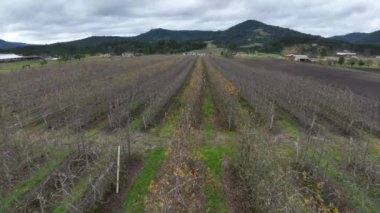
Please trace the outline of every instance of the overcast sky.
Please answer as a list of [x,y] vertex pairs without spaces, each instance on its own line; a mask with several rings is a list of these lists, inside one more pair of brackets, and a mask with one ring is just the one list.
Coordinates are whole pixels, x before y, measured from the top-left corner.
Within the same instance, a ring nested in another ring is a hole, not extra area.
[[186,29],[213,30],[223,30],[233,25],[249,19],[254,19],[269,24],[290,28],[307,33],[325,36],[344,34],[352,32],[370,32],[380,30],[380,0],[374,0],[206,0],[90,0],[0,0],[0,39],[43,44],[78,39],[94,35],[109,35],[130,36],[142,33],[154,28],[164,28],[177,30]]

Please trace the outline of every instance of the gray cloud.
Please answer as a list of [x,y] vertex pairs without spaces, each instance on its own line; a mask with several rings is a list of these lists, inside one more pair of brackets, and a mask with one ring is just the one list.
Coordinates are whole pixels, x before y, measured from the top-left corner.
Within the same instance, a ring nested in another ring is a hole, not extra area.
[[20,41],[32,43],[48,43],[78,39],[93,35],[112,35],[129,36],[138,34],[153,28],[213,30],[223,30],[246,19],[255,19],[265,23],[290,28],[307,33],[328,36],[353,32],[368,32],[380,30],[380,17],[378,13],[380,9],[380,2],[376,0],[316,0],[312,1],[302,0],[289,0],[285,1],[273,0],[236,0],[232,1],[220,0],[157,0],[153,1],[143,0],[106,0],[102,1],[76,0],[69,1],[65,0],[18,0],[16,4],[15,0],[0,0],[0,38],[11,41]]

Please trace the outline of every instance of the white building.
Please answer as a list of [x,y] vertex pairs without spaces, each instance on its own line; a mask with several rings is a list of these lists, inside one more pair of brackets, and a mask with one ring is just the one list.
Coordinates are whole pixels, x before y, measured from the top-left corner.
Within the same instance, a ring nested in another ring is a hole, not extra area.
[[299,55],[295,54],[291,54],[286,56],[288,57],[288,58],[294,61],[301,62],[308,62],[312,61],[310,59],[307,55]]
[[122,53],[123,58],[124,57],[129,57],[127,58],[131,57],[134,57],[135,54],[130,52],[126,52]]
[[30,60],[39,59],[42,57],[36,56],[22,56],[14,54],[0,54],[0,62],[13,62],[17,61]]
[[111,56],[111,53],[103,53],[105,54],[100,53],[96,55],[99,57],[106,58],[111,58],[112,54]]
[[186,52],[182,54],[185,55],[195,56],[198,54],[195,52]]
[[50,61],[56,61],[60,60],[60,57],[55,57],[47,56],[49,57],[45,57],[44,59]]
[[14,54],[0,54],[0,60],[5,59],[3,60],[14,59],[22,58],[22,56]]
[[350,57],[354,56],[358,55],[357,54],[353,52],[345,51],[341,52],[337,52],[338,57],[339,56],[344,56],[342,57],[348,56],[352,56]]
[[208,54],[202,50],[193,50],[195,51],[185,52],[181,55],[197,56],[205,56]]

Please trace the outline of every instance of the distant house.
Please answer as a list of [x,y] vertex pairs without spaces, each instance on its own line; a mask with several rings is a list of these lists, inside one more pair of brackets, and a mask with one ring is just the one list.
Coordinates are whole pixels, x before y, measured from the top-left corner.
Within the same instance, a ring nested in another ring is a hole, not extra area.
[[202,51],[192,51],[190,52],[185,52],[181,55],[199,56],[206,56],[206,53]]
[[44,59],[50,61],[56,61],[60,60],[60,57],[55,57],[47,56],[49,57],[45,57]]
[[380,56],[376,56],[376,59],[380,59]]
[[345,50],[346,51],[341,52],[337,52],[337,56],[348,57],[352,57],[358,55],[356,53]]
[[243,56],[247,56],[249,55],[245,52],[238,52],[237,51],[236,56],[245,57]]
[[195,52],[184,52],[183,55],[197,56],[196,55],[198,54]]
[[111,57],[111,54],[110,53],[106,53],[104,54],[100,53],[96,56],[103,57],[108,58],[106,57]]
[[131,58],[129,57],[134,57],[135,54],[130,52],[126,52],[122,53],[123,58],[124,57],[126,57]]
[[311,62],[310,58],[306,55],[299,55],[295,54],[291,54],[286,56],[291,60],[299,62]]

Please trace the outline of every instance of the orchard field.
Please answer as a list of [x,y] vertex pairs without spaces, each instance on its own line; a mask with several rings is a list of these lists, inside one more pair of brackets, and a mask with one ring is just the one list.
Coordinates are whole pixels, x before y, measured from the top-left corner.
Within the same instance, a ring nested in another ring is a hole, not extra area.
[[[213,56],[154,55],[130,58],[119,57],[55,65],[27,70],[0,73],[0,212],[375,212],[380,211],[380,74],[314,65],[299,64],[278,60],[253,60],[229,59]],[[121,146],[119,183],[117,192],[117,146]]]

